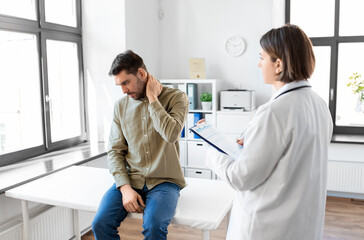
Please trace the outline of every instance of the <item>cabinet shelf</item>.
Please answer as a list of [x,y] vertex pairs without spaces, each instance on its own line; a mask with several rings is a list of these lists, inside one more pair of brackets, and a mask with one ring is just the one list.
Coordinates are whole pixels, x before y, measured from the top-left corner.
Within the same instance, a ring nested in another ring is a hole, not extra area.
[[[177,88],[185,92],[188,94],[188,88],[189,84],[194,84],[196,89],[193,93],[193,98],[190,91],[190,98],[192,97],[195,101],[195,109],[189,109],[184,131],[185,137],[181,138],[180,143],[180,158],[181,164],[187,177],[211,178],[215,179],[217,177],[204,165],[205,159],[205,149],[206,143],[201,139],[195,139],[193,133],[190,133],[188,129],[194,125],[198,118],[204,118],[210,124],[216,128],[216,114],[218,107],[217,85],[218,81],[215,79],[163,79],[159,81],[168,87]],[[212,110],[203,110],[200,100],[200,97],[203,92],[210,92],[212,95]]]
[[214,111],[212,110],[208,110],[196,109],[194,110],[189,110],[190,113],[214,113]]
[[187,138],[186,141],[195,142],[205,142],[201,139]]

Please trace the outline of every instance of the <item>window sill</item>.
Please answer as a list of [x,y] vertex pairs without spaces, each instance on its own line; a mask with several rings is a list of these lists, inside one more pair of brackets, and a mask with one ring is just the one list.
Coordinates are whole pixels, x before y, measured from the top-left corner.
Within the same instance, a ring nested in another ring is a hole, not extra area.
[[338,134],[334,134],[332,138],[332,143],[349,143],[360,144],[364,144],[364,135],[350,135]]
[[0,167],[0,194],[3,194],[7,190],[20,185],[34,180],[74,165],[79,165],[92,160],[106,155],[105,144],[101,142],[96,144],[85,143],[69,148],[53,152],[40,156],[6,166]]

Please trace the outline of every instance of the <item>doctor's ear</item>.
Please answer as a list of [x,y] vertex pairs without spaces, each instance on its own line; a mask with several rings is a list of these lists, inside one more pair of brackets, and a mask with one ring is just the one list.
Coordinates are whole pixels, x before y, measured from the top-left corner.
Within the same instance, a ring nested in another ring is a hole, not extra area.
[[275,71],[277,75],[281,73],[283,70],[283,62],[282,60],[278,58],[275,63],[276,63],[276,67]]

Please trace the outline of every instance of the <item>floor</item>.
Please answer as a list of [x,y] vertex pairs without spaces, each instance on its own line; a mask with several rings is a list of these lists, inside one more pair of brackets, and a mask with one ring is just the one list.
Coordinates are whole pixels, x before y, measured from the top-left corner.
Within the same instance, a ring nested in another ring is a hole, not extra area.
[[364,240],[364,200],[359,200],[336,198],[328,198],[327,202],[325,219],[324,236],[323,240]]
[[[339,198],[328,197],[327,201],[324,234],[324,240],[364,240],[364,201],[360,200],[345,199]],[[171,224],[168,229],[168,240],[198,240],[202,239],[202,235],[201,231],[185,226]],[[143,235],[141,234],[142,228],[142,220],[136,219],[129,219],[128,217],[119,229],[120,235],[122,240],[138,240],[143,239]],[[225,237],[227,226],[227,221],[226,217],[217,230],[215,230],[210,232],[210,240],[223,240]],[[91,231],[82,237],[82,240],[93,240],[95,239]]]

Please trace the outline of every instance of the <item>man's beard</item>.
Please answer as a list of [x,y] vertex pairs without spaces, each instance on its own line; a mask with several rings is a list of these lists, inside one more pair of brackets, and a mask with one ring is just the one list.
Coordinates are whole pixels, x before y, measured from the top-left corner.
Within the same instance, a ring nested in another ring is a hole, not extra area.
[[137,79],[137,82],[138,90],[140,89],[143,91],[136,93],[138,92],[134,92],[134,94],[137,96],[133,99],[140,100],[142,97],[143,99],[146,95],[146,83],[144,84],[141,78],[137,76],[136,75]]

